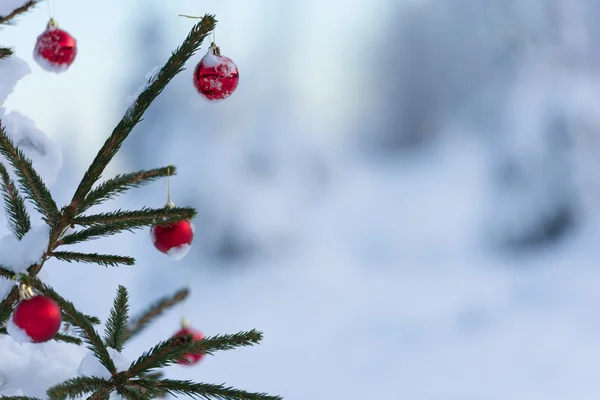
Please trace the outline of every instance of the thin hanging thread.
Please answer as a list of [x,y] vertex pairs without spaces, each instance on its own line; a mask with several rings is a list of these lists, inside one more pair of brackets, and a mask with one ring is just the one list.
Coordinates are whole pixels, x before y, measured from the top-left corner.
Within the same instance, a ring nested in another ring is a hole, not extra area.
[[170,180],[171,170],[169,165],[167,168],[167,175],[165,179],[166,188],[167,196],[167,204],[169,204],[171,203],[170,184]]
[[55,14],[55,9],[56,5],[55,0],[47,0],[47,2],[49,17],[51,19],[53,19]]

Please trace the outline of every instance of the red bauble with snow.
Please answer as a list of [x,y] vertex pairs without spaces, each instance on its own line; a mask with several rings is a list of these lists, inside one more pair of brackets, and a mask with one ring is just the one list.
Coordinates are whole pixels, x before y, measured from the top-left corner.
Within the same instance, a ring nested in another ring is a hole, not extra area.
[[211,101],[222,100],[228,97],[234,92],[238,85],[239,81],[239,74],[238,69],[234,62],[228,57],[221,56],[219,47],[213,43],[207,53],[201,60],[196,67],[194,73],[194,84],[199,93]]
[[[204,339],[204,335],[200,332],[191,328],[188,321],[184,320],[182,324],[182,329],[174,334],[174,337],[179,336],[193,335],[193,340],[196,341]],[[204,353],[186,353],[183,359],[177,361],[182,365],[192,365],[197,363],[204,357]]]
[[51,340],[59,332],[62,321],[61,310],[55,301],[49,297],[41,295],[37,295],[30,298],[21,300],[16,307],[7,328],[8,333],[17,341],[39,343]]
[[[191,246],[194,234],[194,226],[192,222],[187,220],[182,220],[177,222],[163,225],[156,225],[151,228],[151,236],[154,245],[158,250],[176,260],[181,260],[188,252]],[[174,204],[170,203],[166,207],[174,207]]]
[[51,72],[58,73],[66,71],[73,62],[77,54],[76,40],[67,32],[58,28],[58,25],[55,20],[51,19],[46,30],[42,34],[38,36],[33,55],[34,60],[45,70]]

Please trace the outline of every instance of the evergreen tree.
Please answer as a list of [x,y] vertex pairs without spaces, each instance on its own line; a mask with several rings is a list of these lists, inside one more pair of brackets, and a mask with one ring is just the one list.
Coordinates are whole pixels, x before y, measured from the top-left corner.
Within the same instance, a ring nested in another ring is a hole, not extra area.
[[[94,214],[89,212],[91,208],[131,189],[175,173],[173,166],[122,174],[99,183],[105,169],[135,126],[141,121],[145,111],[176,74],[183,71],[185,62],[194,55],[216,24],[215,16],[207,14],[192,29],[181,45],[156,74],[148,79],[148,83],[100,149],[78,185],[69,204],[59,208],[46,185],[25,154],[11,140],[0,120],[0,152],[9,162],[17,177],[16,183],[12,178],[7,165],[0,164],[0,182],[10,226],[19,240],[31,230],[31,221],[24,201],[30,201],[50,229],[49,242],[40,261],[29,265],[26,273],[16,273],[6,266],[0,266],[0,277],[19,281],[0,304],[0,334],[6,334],[6,326],[20,298],[20,292],[33,290],[54,300],[60,307],[63,321],[74,327],[75,335],[57,334],[53,340],[86,346],[109,373],[109,377],[95,376],[79,376],[48,388],[46,393],[49,399],[79,398],[84,395],[89,399],[106,399],[117,394],[126,399],[149,399],[172,395],[187,395],[195,398],[264,400],[281,398],[261,393],[251,393],[229,387],[183,380],[163,379],[158,369],[176,363],[189,353],[211,354],[217,351],[258,344],[262,338],[262,333],[255,330],[228,335],[218,335],[197,340],[190,336],[174,337],[159,343],[144,353],[126,369],[118,368],[117,363],[111,355],[122,350],[126,343],[166,310],[182,301],[189,294],[185,288],[172,296],[160,299],[137,317],[130,319],[127,288],[119,286],[103,336],[94,327],[101,322],[95,317],[83,314],[72,303],[36,277],[42,269],[46,261],[53,257],[66,262],[93,263],[105,266],[133,265],[136,260],[127,256],[64,251],[60,247],[155,225],[159,221],[165,224],[192,219],[197,212],[191,207],[178,207],[157,209],[125,210]],[[10,24],[15,17],[28,11],[41,0],[31,0],[4,16],[0,16],[0,24]],[[0,47],[0,62],[12,55],[12,49]],[[3,396],[6,400],[34,399],[26,396]]]

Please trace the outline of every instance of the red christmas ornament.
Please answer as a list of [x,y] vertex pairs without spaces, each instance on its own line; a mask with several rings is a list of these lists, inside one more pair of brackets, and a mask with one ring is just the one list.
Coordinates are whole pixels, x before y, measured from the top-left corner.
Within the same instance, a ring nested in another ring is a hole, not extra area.
[[[193,335],[193,340],[196,341],[203,339],[205,337],[202,333],[191,328],[188,320],[184,319],[182,322],[182,329],[175,333],[174,337],[178,336]],[[183,359],[179,360],[178,359],[178,363],[184,365],[190,365],[198,363],[204,356],[204,353],[186,353]]]
[[33,56],[34,60],[46,71],[58,73],[66,71],[75,59],[77,53],[76,40],[67,32],[58,28],[57,22],[52,18],[48,23],[46,31],[39,35],[34,49]]
[[[21,330],[17,335],[24,334],[29,338],[31,342],[37,343],[49,341],[58,333],[62,321],[61,310],[55,301],[47,296],[40,295],[36,295],[30,298],[25,298],[20,301],[12,315],[12,323]],[[15,337],[14,333],[8,332]]]
[[230,96],[237,87],[239,82],[239,76],[238,69],[234,62],[228,57],[221,56],[219,47],[213,42],[207,53],[196,66],[194,73],[194,84],[198,92],[210,100],[222,100]]
[[[156,225],[151,228],[151,236],[155,247],[160,251],[168,255],[175,260],[179,260],[185,257],[189,250],[194,236],[194,224],[190,221],[182,220],[174,223],[163,225]],[[170,200],[166,207],[171,208],[175,206]]]

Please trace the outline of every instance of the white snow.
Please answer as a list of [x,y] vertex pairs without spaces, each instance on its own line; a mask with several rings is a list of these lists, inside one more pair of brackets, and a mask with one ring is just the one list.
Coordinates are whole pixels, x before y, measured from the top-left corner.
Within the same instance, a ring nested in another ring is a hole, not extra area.
[[212,50],[209,49],[205,56],[201,60],[202,64],[209,68],[221,66],[224,66],[225,68],[221,70],[226,74],[224,76],[228,77],[235,72],[237,68],[233,61],[227,57],[223,56],[217,56],[212,53]]
[[191,247],[190,244],[183,244],[179,246],[169,249],[167,253],[168,256],[175,261],[177,261],[181,260],[186,256],[189,251]]
[[0,395],[25,395],[39,397],[45,399],[45,390],[51,386],[76,376],[76,368],[79,364],[87,349],[75,345],[51,341],[43,344],[29,343],[19,344],[7,335],[0,335],[0,373],[6,381],[0,388]]
[[64,72],[68,69],[70,65],[65,63],[63,64],[58,64],[50,61],[41,56],[36,47],[33,51],[33,58],[42,69],[46,71],[56,73],[60,73]]
[[[28,233],[19,241],[16,236],[10,234],[0,238],[0,265],[16,273],[23,273],[31,265],[40,261],[48,246],[50,230],[49,226],[45,224],[41,224],[32,227]],[[4,298],[16,283],[14,281],[0,278],[0,298]]]
[[152,84],[155,79],[157,74],[161,70],[162,66],[155,66],[152,70],[145,75],[146,82],[139,86],[137,90],[130,96],[126,100],[127,111],[126,111],[125,115],[130,116],[136,103],[137,98]]
[[12,338],[16,342],[21,344],[24,343],[30,343],[34,340],[22,329],[15,324],[12,317],[8,320],[6,327],[8,333]]
[[[111,376],[110,372],[104,367],[91,351],[89,351],[82,360],[77,371],[78,376],[97,376],[108,380]],[[108,352],[118,371],[123,371],[129,369],[131,362],[115,349],[108,346]]]
[[[56,141],[51,138],[38,128],[33,120],[26,116],[18,112],[9,112],[2,119],[7,134],[32,162],[35,169],[48,187],[52,186],[55,182],[63,163],[63,155]],[[0,160],[8,166],[7,162],[4,157],[0,156]],[[8,169],[13,177],[15,176],[11,168]]]
[[31,73],[31,69],[25,61],[13,54],[13,55],[7,58],[0,60],[0,78],[0,119],[4,114],[5,110],[2,106],[9,94],[13,92],[17,82],[24,77]]

